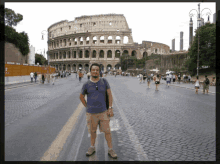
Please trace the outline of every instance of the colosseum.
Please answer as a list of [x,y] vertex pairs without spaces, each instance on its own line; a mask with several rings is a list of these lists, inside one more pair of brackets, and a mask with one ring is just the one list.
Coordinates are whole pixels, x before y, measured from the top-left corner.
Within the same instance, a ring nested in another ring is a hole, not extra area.
[[125,16],[121,14],[107,14],[105,15],[97,15],[76,17],[74,21],[69,22],[66,20],[55,23],[51,25],[48,29],[48,60],[50,65],[55,67],[57,70],[78,71],[79,69],[83,70],[88,71],[91,64],[95,62],[101,64],[101,69],[105,72],[113,69],[116,70],[122,69],[119,63],[121,55],[125,55],[134,56],[140,59],[144,57],[153,53],[158,54],[168,54],[170,51],[170,46],[160,43],[148,41],[142,41],[142,44],[139,44],[133,41],[132,31],[129,27],[127,22]]

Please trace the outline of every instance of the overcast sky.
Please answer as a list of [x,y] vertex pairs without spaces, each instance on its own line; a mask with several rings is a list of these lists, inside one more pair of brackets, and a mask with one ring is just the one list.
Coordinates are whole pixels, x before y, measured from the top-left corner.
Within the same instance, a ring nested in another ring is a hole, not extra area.
[[[168,45],[172,49],[172,41],[175,37],[175,50],[179,51],[180,47],[180,32],[183,31],[183,49],[187,50],[189,46],[189,19],[190,21],[189,12],[193,9],[198,10],[198,2],[194,3],[150,3],[148,2],[144,3],[140,2],[134,3],[135,2],[129,3],[86,3],[88,2],[80,3],[75,2],[73,3],[23,3],[25,2],[15,3],[5,2],[5,8],[9,8],[15,11],[15,13],[19,13],[23,15],[23,19],[15,28],[18,33],[24,31],[28,33],[30,44],[35,47],[35,52],[47,51],[47,35],[44,36],[45,40],[41,40],[42,36],[41,32],[48,29],[49,26],[62,20],[73,21],[77,17],[84,15],[94,15],[115,13],[116,14],[123,14],[127,21],[128,25],[132,30],[133,41],[140,44],[144,41],[150,41],[162,43]],[[208,18],[206,14],[209,10],[203,8],[207,8],[211,9],[210,22],[213,23],[213,14],[216,13],[216,2],[211,3],[200,3],[200,13],[203,9],[202,16],[206,22]],[[195,10],[191,12],[195,14],[193,18],[193,32],[197,27],[197,14]]]

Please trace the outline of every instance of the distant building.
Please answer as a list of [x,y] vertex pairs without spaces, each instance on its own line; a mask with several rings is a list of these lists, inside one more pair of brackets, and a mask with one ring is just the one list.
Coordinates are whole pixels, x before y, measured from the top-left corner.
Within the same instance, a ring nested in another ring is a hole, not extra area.
[[175,39],[173,39],[172,42],[172,50],[174,53],[175,49]]
[[181,30],[180,35],[180,51],[183,51],[183,32]]
[[191,47],[193,40],[193,23],[192,18],[190,18],[189,29],[189,49]]
[[35,47],[34,47],[31,45],[29,49],[30,49],[30,51],[28,55],[28,64],[35,64]]
[[213,16],[213,23],[216,23],[216,13],[214,13]]

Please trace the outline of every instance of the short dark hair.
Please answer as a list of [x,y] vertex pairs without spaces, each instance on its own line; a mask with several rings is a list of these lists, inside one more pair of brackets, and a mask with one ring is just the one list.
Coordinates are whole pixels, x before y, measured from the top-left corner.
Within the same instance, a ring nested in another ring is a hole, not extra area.
[[159,74],[156,76],[159,77]]
[[100,70],[100,65],[97,63],[93,63],[90,67],[90,73],[91,71],[92,66],[98,66],[99,68],[99,72]]
[[204,76],[207,77],[207,75]]
[[197,78],[198,79],[199,79],[198,75]]

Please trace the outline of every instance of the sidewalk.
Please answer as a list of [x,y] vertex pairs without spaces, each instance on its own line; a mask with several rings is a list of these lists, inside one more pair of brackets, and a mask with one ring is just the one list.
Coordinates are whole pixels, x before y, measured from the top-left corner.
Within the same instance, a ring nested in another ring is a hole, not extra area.
[[[190,83],[186,83],[180,82],[180,85],[179,82],[175,82],[174,85],[172,81],[170,85],[171,86],[173,86],[185,88],[195,90],[195,84]],[[209,86],[209,93],[216,93],[216,86]],[[199,90],[199,92],[203,92],[203,86],[201,83]],[[162,83],[160,84],[165,84],[166,86],[166,81],[164,80],[159,81]]]

